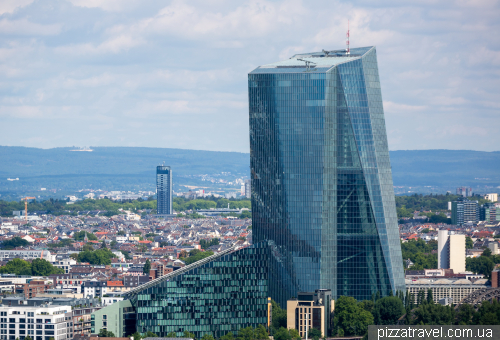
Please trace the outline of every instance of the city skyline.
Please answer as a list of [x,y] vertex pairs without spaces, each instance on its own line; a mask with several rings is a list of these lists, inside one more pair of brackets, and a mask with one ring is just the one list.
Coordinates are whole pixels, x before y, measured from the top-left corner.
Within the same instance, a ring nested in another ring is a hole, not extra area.
[[414,3],[398,4],[383,0],[375,6],[365,2],[319,1],[313,5],[300,1],[193,2],[188,5],[180,2],[138,1],[24,1],[4,1],[0,6],[3,91],[0,102],[0,120],[8,128],[0,139],[0,145],[33,146],[47,148],[61,146],[161,146],[174,148],[248,152],[246,74],[257,65],[305,51],[344,47],[348,19],[350,23],[352,46],[376,45],[380,60],[389,145],[390,150],[421,149],[468,149],[488,151],[497,150],[498,138],[494,127],[499,123],[496,89],[499,85],[498,38],[489,32],[498,30],[499,2]]

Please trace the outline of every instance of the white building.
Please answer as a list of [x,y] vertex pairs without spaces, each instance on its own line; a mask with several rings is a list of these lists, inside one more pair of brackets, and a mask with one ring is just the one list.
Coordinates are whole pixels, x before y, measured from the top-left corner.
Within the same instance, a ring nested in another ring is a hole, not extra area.
[[28,335],[34,340],[48,340],[52,337],[54,340],[73,339],[72,326],[72,314],[70,306],[53,305],[49,305],[33,306],[25,306],[21,305],[11,306],[0,305],[0,339],[5,340],[17,339],[24,340]]
[[54,261],[55,255],[53,255],[47,250],[0,250],[0,261],[7,261],[14,258],[29,259],[33,260],[34,259],[41,258],[46,260],[50,262]]
[[489,193],[491,194],[486,194],[484,197],[484,199],[486,199],[492,202],[497,202],[498,200],[498,194],[496,193]]
[[72,259],[73,258],[69,258],[67,259],[57,260],[52,262],[52,265],[58,268],[60,268],[64,269],[64,273],[68,274],[73,266],[77,264],[76,260]]
[[449,235],[448,230],[438,230],[438,269],[453,269],[454,273],[462,273],[466,271],[466,260],[465,235]]

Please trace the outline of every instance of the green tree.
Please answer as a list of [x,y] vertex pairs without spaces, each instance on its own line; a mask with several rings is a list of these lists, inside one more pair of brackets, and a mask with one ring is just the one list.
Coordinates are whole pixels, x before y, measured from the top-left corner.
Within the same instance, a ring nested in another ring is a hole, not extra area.
[[195,339],[195,335],[186,330],[185,332],[184,330],[183,337],[184,338],[190,338]]
[[474,316],[475,312],[475,311],[474,307],[469,304],[463,304],[458,307],[457,316],[457,323],[460,325],[470,325],[472,321],[472,317]]
[[453,307],[449,306],[444,306],[440,304],[431,304],[423,303],[416,308],[413,312],[413,317],[410,321],[411,324],[416,325],[452,325],[455,321],[455,313]]
[[369,325],[374,323],[374,319],[372,314],[362,308],[353,297],[340,296],[336,302],[334,319],[333,320],[333,330],[334,334],[344,334],[344,336],[364,335],[367,331]]
[[280,329],[282,327],[286,329],[287,327],[287,313],[286,309],[282,309],[279,304],[273,300],[271,300],[272,318],[272,322],[271,327],[275,329],[276,330]]
[[215,340],[213,336],[210,334],[205,334],[202,338],[202,340]]
[[32,340],[32,339],[28,334],[25,338],[25,340]]
[[155,338],[159,336],[154,333],[148,330],[143,336],[142,334],[142,338],[150,338],[152,337]]
[[484,249],[484,250],[481,256],[490,257],[492,255],[492,251],[488,248]]
[[79,253],[77,258],[78,262],[87,262],[93,265],[111,265],[111,258],[117,258],[109,249],[99,249],[94,251],[89,251],[87,250]]
[[255,328],[254,335],[254,339],[263,340],[268,340],[269,338],[266,328],[261,324]]
[[482,274],[489,279],[491,278],[491,273],[495,265],[495,264],[491,258],[487,256],[478,256],[480,257],[472,258],[466,258],[466,269],[473,272],[478,274]]
[[24,247],[30,244],[29,243],[27,240],[26,240],[16,236],[11,239],[3,241],[2,244],[2,248],[9,250],[19,247]]
[[145,275],[149,275],[151,268],[151,263],[148,258],[143,267],[143,272]]
[[220,340],[233,340],[235,339],[233,334],[234,333],[230,332],[226,334],[221,337]]
[[16,258],[6,263],[6,265],[0,267],[0,273],[12,274],[21,275],[32,275],[31,264],[28,262],[21,259]]
[[427,303],[429,304],[433,304],[434,302],[433,297],[433,293],[431,288],[429,288],[427,292]]
[[99,333],[98,334],[99,337],[113,337],[114,339],[115,335],[113,332],[109,331],[108,331],[105,329],[101,329]]
[[392,296],[393,297],[385,297],[378,300],[375,304],[373,310],[373,315],[375,324],[380,325],[392,325],[396,324],[398,319],[405,314],[405,309],[402,301],[400,298]]
[[169,338],[177,338],[177,336],[176,332],[169,332],[166,337]]
[[250,340],[254,339],[254,330],[253,328],[249,326],[250,327],[243,328],[239,330],[237,339],[240,340]]
[[54,267],[52,264],[44,259],[34,259],[31,264],[32,275],[39,276],[47,276],[53,274],[64,274],[64,270],[61,268]]
[[319,340],[322,336],[322,335],[321,331],[315,328],[309,328],[308,333],[308,337],[315,340]]
[[473,238],[471,238],[467,236],[466,239],[466,249],[473,249],[474,243],[472,239]]
[[289,331],[284,327],[280,327],[274,334],[274,339],[277,340],[292,340],[292,337]]

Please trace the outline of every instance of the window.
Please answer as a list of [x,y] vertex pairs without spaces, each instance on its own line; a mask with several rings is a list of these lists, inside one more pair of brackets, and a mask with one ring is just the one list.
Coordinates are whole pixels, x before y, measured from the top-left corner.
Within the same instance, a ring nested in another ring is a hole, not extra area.
[[107,319],[107,315],[103,315],[103,319]]
[[45,323],[49,323],[52,321],[49,319],[45,319]]
[[9,318],[9,322],[14,323],[16,322],[15,318]]
[[43,320],[41,319],[36,319],[36,322],[39,323],[43,323]]

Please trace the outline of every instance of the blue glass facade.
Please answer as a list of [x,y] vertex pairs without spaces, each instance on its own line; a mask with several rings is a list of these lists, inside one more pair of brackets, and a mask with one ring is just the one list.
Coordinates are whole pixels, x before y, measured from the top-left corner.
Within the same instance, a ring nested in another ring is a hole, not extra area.
[[287,60],[259,67],[249,74],[249,96],[253,237],[255,242],[272,240],[279,258],[276,280],[270,281],[270,295],[281,304],[301,291],[313,291],[317,289],[331,289],[334,298],[344,295],[352,296],[360,300],[369,298],[378,291],[385,296],[391,291],[404,290],[404,278],[392,179],[375,47],[353,48],[349,56],[343,51],[335,51],[297,55]]
[[173,214],[172,205],[172,171],[169,166],[157,166],[156,176],[157,192],[157,214]]
[[234,335],[242,328],[267,324],[267,302],[269,281],[274,280],[276,264],[272,242],[261,242],[250,247],[227,251],[197,262],[189,266],[175,271],[139,287],[127,293],[127,297],[136,309],[137,331],[145,334],[148,330],[164,338],[169,332],[175,332],[180,338],[185,330],[194,333],[198,340],[206,334],[212,334],[216,339],[232,331]]

